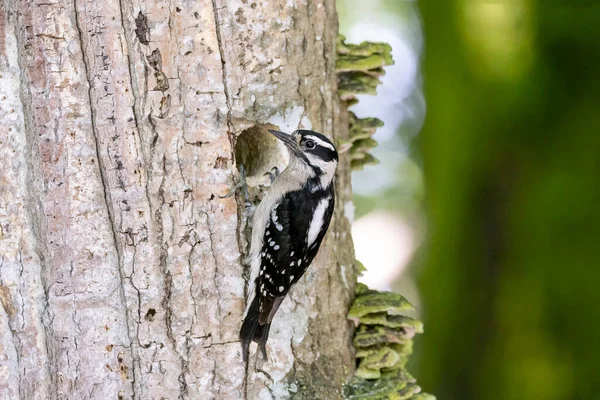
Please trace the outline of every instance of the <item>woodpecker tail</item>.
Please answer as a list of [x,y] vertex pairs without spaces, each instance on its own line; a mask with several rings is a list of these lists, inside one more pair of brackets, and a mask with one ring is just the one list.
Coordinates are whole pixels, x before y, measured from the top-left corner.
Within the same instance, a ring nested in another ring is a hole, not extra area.
[[242,345],[242,355],[245,362],[248,356],[250,344],[254,340],[258,345],[258,347],[262,354],[264,360],[267,359],[266,347],[272,320],[285,297],[286,296],[273,297],[263,296],[257,291],[248,309],[240,330],[240,337]]
[[271,323],[261,325],[259,322],[260,312],[260,296],[257,292],[254,297],[251,304],[248,309],[240,330],[240,338],[242,346],[242,354],[245,363],[248,357],[250,344],[253,341],[257,342],[264,359],[266,360],[266,344],[268,337]]
[[259,325],[257,330],[255,333],[254,340],[258,343],[258,348],[262,354],[263,360],[267,360],[266,345],[271,325],[271,323],[264,325]]
[[250,344],[253,340],[256,332],[258,328],[259,310],[259,294],[255,294],[251,304],[247,310],[246,315],[243,321],[242,326],[240,330],[240,338],[242,346],[242,354],[244,362],[246,362],[248,357],[249,350]]

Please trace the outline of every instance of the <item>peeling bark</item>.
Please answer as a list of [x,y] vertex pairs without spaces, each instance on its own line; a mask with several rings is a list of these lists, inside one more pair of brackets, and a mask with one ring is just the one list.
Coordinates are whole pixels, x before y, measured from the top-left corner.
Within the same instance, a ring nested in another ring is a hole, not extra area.
[[[0,5],[0,156],[5,167],[0,170],[0,399],[136,399],[341,398],[341,385],[353,370],[349,326],[345,317],[354,287],[353,254],[343,205],[350,200],[349,163],[342,158],[337,184],[339,194],[335,220],[317,259],[281,307],[271,329],[268,363],[251,357],[250,365],[243,365],[238,340],[248,272],[242,263],[247,243],[242,199],[219,199],[238,178],[235,146],[238,135],[258,125],[271,124],[285,130],[310,128],[340,139],[348,135],[336,94],[334,61],[337,20],[333,0],[314,1],[188,0],[152,3],[124,0],[39,2],[4,0]],[[277,146],[270,146],[268,159],[281,160],[284,155]]]

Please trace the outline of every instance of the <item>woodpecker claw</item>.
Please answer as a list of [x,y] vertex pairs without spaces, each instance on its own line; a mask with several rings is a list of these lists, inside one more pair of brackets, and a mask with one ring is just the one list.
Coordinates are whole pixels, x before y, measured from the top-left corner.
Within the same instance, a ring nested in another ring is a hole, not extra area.
[[232,197],[241,187],[242,189],[242,184],[241,182],[237,184],[233,186],[233,188],[226,194],[222,196],[220,195],[217,196],[221,199],[229,198]]
[[222,196],[217,196],[221,199],[229,198],[236,194],[237,191],[241,189],[242,190],[242,194],[246,203],[249,203],[249,197],[248,186],[246,181],[245,168],[241,163],[239,168],[240,174],[240,179],[238,183],[234,185],[232,189],[226,194]]
[[271,185],[279,175],[280,173],[280,172],[277,166],[274,166],[272,169],[264,174],[269,176],[270,181]]
[[249,218],[254,214],[256,207],[256,206],[249,202],[246,202],[244,210],[244,216],[248,218]]

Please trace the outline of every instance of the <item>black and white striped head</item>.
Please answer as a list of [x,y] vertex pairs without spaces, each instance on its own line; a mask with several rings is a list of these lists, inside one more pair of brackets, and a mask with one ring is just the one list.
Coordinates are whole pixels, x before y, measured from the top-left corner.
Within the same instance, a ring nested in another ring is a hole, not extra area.
[[291,135],[275,130],[268,130],[285,144],[289,151],[290,157],[300,161],[305,165],[313,170],[315,175],[319,178],[322,187],[327,187],[332,181],[338,162],[338,153],[333,143],[327,137],[320,133],[309,130],[296,130]]

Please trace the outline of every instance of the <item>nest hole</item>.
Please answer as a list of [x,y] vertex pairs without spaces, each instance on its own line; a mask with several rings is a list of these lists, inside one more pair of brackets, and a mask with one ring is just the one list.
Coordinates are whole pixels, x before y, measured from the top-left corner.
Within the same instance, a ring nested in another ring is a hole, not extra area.
[[269,124],[263,125],[256,125],[242,132],[237,139],[235,149],[236,162],[238,170],[244,167],[249,198],[251,202],[256,203],[262,199],[271,184],[271,180],[274,166],[278,168],[279,172],[286,166],[288,154],[284,145],[271,134],[267,129],[279,129],[276,125]]
[[284,162],[284,153],[279,142],[267,129],[279,129],[275,126],[270,124],[264,125],[256,125],[242,132],[238,137],[236,142],[235,151],[236,161],[238,169],[243,165],[247,179],[248,177],[260,178],[270,171],[276,165],[279,169]]

